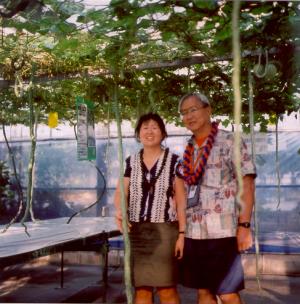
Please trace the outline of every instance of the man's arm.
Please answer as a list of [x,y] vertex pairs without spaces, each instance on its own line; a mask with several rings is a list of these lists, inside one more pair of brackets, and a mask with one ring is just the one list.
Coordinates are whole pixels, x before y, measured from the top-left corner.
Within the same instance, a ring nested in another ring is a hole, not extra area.
[[[250,222],[255,198],[255,187],[254,176],[250,175],[243,176],[243,193],[241,199],[242,203],[239,215],[238,221],[239,223]],[[252,235],[250,227],[246,228],[242,226],[238,226],[237,231],[238,250],[241,251],[249,249],[253,245]]]

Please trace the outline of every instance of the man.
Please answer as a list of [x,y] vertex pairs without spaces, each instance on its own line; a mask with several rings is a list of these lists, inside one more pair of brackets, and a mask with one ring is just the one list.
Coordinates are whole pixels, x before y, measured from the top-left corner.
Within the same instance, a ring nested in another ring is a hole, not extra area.
[[181,267],[181,283],[185,286],[198,290],[198,304],[217,304],[217,295],[223,303],[237,304],[241,303],[239,291],[244,288],[244,276],[241,261],[240,251],[246,250],[252,246],[252,236],[250,226],[251,215],[254,202],[254,195],[255,189],[254,180],[256,176],[255,167],[246,149],[246,145],[242,141],[241,150],[241,172],[243,177],[242,192],[240,203],[237,202],[238,183],[234,159],[234,140],[233,133],[219,129],[217,123],[211,121],[212,109],[206,96],[200,93],[191,93],[184,96],[179,103],[179,110],[185,127],[193,133],[185,150],[182,163],[178,168],[179,174],[184,178],[187,190],[187,208],[186,212],[187,220],[184,251]]

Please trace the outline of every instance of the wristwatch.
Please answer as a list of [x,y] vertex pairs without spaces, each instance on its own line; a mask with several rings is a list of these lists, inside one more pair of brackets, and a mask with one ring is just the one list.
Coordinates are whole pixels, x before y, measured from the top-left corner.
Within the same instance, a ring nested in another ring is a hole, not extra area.
[[238,227],[239,226],[246,228],[250,228],[251,225],[250,222],[242,222],[238,223]]

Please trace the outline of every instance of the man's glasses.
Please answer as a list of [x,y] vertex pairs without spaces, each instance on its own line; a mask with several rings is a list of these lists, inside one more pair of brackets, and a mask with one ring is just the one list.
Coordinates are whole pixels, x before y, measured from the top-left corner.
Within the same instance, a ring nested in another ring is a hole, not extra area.
[[206,106],[201,106],[203,107],[192,107],[186,110],[182,111],[180,111],[180,115],[182,119],[183,118],[187,116],[189,114],[194,114],[198,111],[204,108],[206,108]]

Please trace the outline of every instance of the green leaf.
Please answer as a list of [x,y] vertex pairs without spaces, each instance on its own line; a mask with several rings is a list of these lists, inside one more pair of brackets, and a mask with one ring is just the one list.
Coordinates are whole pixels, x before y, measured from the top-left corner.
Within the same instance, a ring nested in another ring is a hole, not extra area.
[[203,9],[213,9],[217,7],[215,6],[219,5],[217,3],[217,1],[210,0],[206,1],[200,0],[194,0],[193,3],[194,3],[196,7]]
[[44,41],[40,44],[40,46],[45,48],[46,49],[51,50],[55,48],[55,46],[59,43],[57,42],[52,39],[48,39]]
[[60,6],[60,10],[64,13],[70,16],[72,15],[81,13],[85,8],[84,4],[77,2],[77,3],[75,2],[63,1]]
[[251,14],[255,15],[259,15],[266,14],[270,12],[272,8],[272,4],[270,5],[271,4],[267,4],[265,5],[260,5],[256,7],[251,9]]
[[55,24],[52,24],[48,29],[46,28],[43,29],[43,32],[48,31],[51,33],[55,34],[59,36],[64,36],[71,33],[75,30],[76,30],[76,27],[63,21]]
[[147,19],[143,19],[138,23],[138,27],[141,28],[148,28],[152,25],[152,21]]
[[168,32],[163,32],[161,33],[162,39],[165,43],[166,42],[176,37],[174,33],[172,32],[170,32],[166,31]]
[[77,22],[87,23],[93,21],[97,23],[103,23],[108,16],[105,13],[105,12],[98,10],[92,9],[85,12],[81,12],[77,19]]
[[63,52],[64,51],[68,49],[76,49],[79,45],[80,43],[78,39],[76,38],[72,38],[70,39],[63,39],[59,41],[60,42],[56,44],[55,48],[58,49]]

